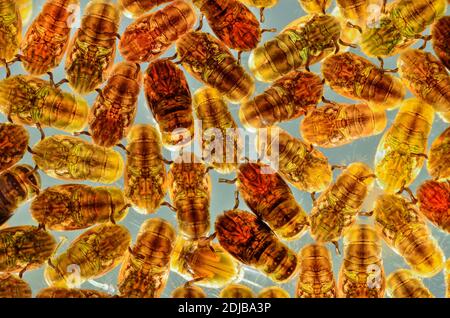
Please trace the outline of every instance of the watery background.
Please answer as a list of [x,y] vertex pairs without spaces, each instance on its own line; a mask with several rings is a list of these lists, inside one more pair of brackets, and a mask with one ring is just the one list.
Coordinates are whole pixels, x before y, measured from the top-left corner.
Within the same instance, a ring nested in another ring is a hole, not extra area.
[[[329,158],[330,164],[349,164],[356,161],[361,161],[372,167],[377,146],[382,135],[360,140],[346,146],[332,149],[321,149]],[[277,6],[265,11],[266,18],[262,28],[276,28],[280,30],[291,21],[305,14],[296,0],[280,0]],[[218,183],[218,177],[226,177],[233,178],[235,175],[223,176],[211,170],[212,185],[213,189],[211,204],[211,226],[213,230],[215,216],[232,207],[234,203],[234,186]],[[127,217],[122,223],[131,231],[134,240],[142,222],[148,218],[157,217],[164,218],[176,226],[175,213],[162,206],[154,215],[142,215],[131,209]],[[244,277],[241,283],[247,285],[256,293],[264,287],[275,285],[272,281],[254,270],[244,267]],[[106,275],[94,281],[84,283],[81,288],[107,289],[114,294],[119,267]],[[397,269],[408,267],[400,256],[399,256],[383,243],[383,256],[386,275]],[[47,286],[43,277],[43,268],[24,273],[24,278],[32,287],[34,295],[39,290]],[[36,224],[29,214],[29,203],[22,206],[8,222],[10,226],[30,224]],[[432,278],[423,280],[436,297],[444,297],[445,292],[444,275],[441,273]],[[138,114],[135,123],[154,123],[153,117],[147,107],[144,95],[142,91],[139,97]],[[450,241],[449,236],[429,224],[434,236],[448,257],[450,256]],[[169,297],[172,290],[185,282],[177,273],[171,272],[167,286],[163,294],[164,297]],[[297,190],[291,187],[298,201],[306,211],[310,211],[312,203],[309,194]],[[430,136],[429,144],[448,126],[436,116]],[[56,238],[65,236],[69,240],[61,247],[60,252],[67,248],[69,242],[84,231],[75,231],[71,232],[53,232]],[[288,244],[297,252],[305,245],[313,241],[307,233],[300,239]],[[280,125],[294,136],[299,137],[299,119]],[[355,103],[336,94],[327,87],[325,93],[326,98],[339,102],[346,102]],[[334,247],[330,245],[329,249],[333,255],[334,271],[337,276],[343,256],[336,255]],[[65,182],[50,178],[41,172],[43,188],[64,183]],[[375,199],[381,190],[377,186],[369,196],[365,205],[365,210],[371,210]],[[414,192],[418,185],[429,178],[425,167],[412,186]],[[297,280],[296,276],[289,282],[282,285],[293,297]],[[39,132],[34,127],[28,127],[31,137],[30,146],[34,145],[39,139]],[[38,15],[45,0],[33,1],[33,18]],[[65,77],[63,64],[54,70],[55,82]],[[203,85],[193,79],[186,73],[192,93]],[[385,68],[396,68],[396,56],[385,60]],[[121,34],[132,20],[122,16],[120,31]],[[12,74],[20,74],[25,72],[18,62],[12,68]],[[236,122],[238,122],[238,105],[229,105]],[[91,106],[97,95],[95,92],[85,97]],[[61,132],[46,127],[45,135],[61,134]],[[213,289],[205,289],[211,297],[217,297],[219,290]],[[263,83],[257,83],[257,93],[261,93],[267,86]],[[388,113],[390,126],[398,110],[396,110]],[[22,162],[34,165],[28,152]],[[242,59],[243,66],[247,67],[248,53],[244,53]],[[263,41],[266,41],[275,35],[266,32],[263,36]],[[311,71],[319,73],[320,63],[311,67]],[[173,47],[163,56],[171,56],[175,52]],[[81,0],[81,11],[86,5],[88,0]],[[164,157],[169,158],[173,155],[165,149]],[[206,22],[203,27],[203,31],[211,32]],[[122,178],[115,185],[119,187],[124,187]],[[259,18],[259,10],[253,8],[252,10]],[[360,219],[359,222],[371,222],[371,219]],[[239,208],[248,209],[242,201]],[[71,90],[65,83],[61,89]],[[121,55],[117,54],[116,61],[122,60]],[[334,2],[328,12],[332,12],[335,6]],[[31,22],[24,25],[24,33]],[[0,114],[0,120],[4,122],[6,118]],[[362,54],[357,48],[351,51]],[[146,69],[147,65],[143,63],[142,70]],[[432,50],[429,44],[425,50]],[[335,170],[335,177],[341,172]],[[5,76],[2,68],[1,79]],[[412,97],[409,92],[407,97]],[[119,150],[124,156],[123,150]]]

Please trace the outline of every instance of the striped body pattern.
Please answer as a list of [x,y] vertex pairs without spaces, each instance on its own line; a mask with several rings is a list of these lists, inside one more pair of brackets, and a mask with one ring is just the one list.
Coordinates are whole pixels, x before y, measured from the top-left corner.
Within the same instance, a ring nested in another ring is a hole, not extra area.
[[190,91],[185,75],[178,66],[166,58],[152,62],[148,67],[144,76],[144,90],[147,100],[147,104],[157,123],[162,136],[162,143],[168,148],[177,148],[188,144],[192,141],[194,133],[194,121],[192,111],[192,99]]
[[292,120],[301,117],[316,107],[322,97],[324,86],[320,77],[313,73],[305,71],[294,71],[276,81],[266,90],[261,94],[254,97],[253,99],[242,104],[239,110],[239,117],[242,124],[248,129],[260,128],[265,127],[272,126],[278,123]]
[[18,277],[12,274],[8,273],[0,273],[0,299],[7,298],[32,298],[32,291],[29,285],[25,281]]
[[392,298],[434,298],[433,295],[423,283],[421,279],[415,276],[410,270],[404,269],[400,269],[390,274],[387,278],[387,291],[388,295]]
[[32,75],[41,75],[52,70],[59,65],[67,49],[69,41],[71,28],[71,20],[79,7],[79,0],[47,0],[44,5],[41,12],[35,19],[29,27],[21,44],[21,54],[20,59],[25,70]]
[[442,270],[444,266],[444,254],[429,230],[422,216],[420,215],[417,207],[398,195],[383,194],[376,199],[374,212],[375,216],[375,228],[377,232],[392,249],[402,256],[415,273],[423,277],[430,277],[434,276]]
[[436,55],[444,65],[448,69],[450,69],[450,45],[448,39],[448,34],[450,34],[450,16],[444,16],[437,20],[431,27],[432,43],[433,48]]
[[36,77],[25,75],[16,75],[0,81],[0,111],[14,122],[20,124],[31,125],[38,124],[44,127],[51,127],[71,133],[72,132],[80,131],[86,126],[89,107],[87,103],[84,99],[77,95],[65,92],[53,85],[49,82]]
[[79,94],[88,94],[100,86],[108,78],[114,60],[116,48],[116,41],[120,20],[120,12],[118,6],[111,0],[91,0],[85,9],[80,28],[76,32],[68,48],[65,65],[66,76],[72,89]]
[[47,188],[43,191],[32,201],[30,209],[33,218],[40,224],[50,230],[63,231],[78,230],[87,228],[97,223],[105,223],[112,219],[116,222],[122,221],[127,214],[126,200],[122,190],[116,187],[95,187],[79,184],[64,184]]
[[253,93],[255,89],[255,84],[253,79],[233,56],[227,47],[220,41],[207,33],[194,31],[186,34],[177,41],[177,53],[181,61],[184,68],[196,79],[205,84],[218,90],[226,99],[232,103],[237,104],[248,99]]
[[38,194],[41,184],[41,180],[38,172],[34,170],[31,166],[23,164],[19,164],[5,171],[0,174],[0,225],[4,224],[14,213],[17,208]]
[[159,298],[165,287],[168,277],[170,269],[170,260],[176,236],[175,231],[167,221],[157,218],[146,220],[141,226],[135,244],[126,254],[125,258],[119,273],[118,282],[119,293],[121,297],[134,298]]
[[109,294],[95,290],[71,288],[57,287],[52,286],[42,289],[37,293],[36,298],[110,298],[111,296]]
[[418,187],[417,192],[417,198],[420,212],[431,222],[437,227],[450,234],[450,180],[444,181],[427,180]]
[[124,165],[121,155],[116,151],[89,143],[80,138],[62,135],[56,135],[45,138],[33,147],[33,160],[40,169],[50,176],[56,179],[78,181],[76,180],[86,180],[103,183],[111,183],[115,182],[122,176]]
[[8,62],[13,59],[18,52],[22,37],[22,19],[20,13],[19,8],[16,3],[16,0],[1,0],[0,3],[0,63],[5,64],[3,63]]
[[131,236],[127,229],[123,226],[110,223],[104,223],[91,228],[76,238],[65,251],[55,258],[51,260],[45,270],[44,275],[46,281],[49,286],[75,288],[87,280],[103,276],[121,263],[128,248],[131,242]]
[[208,87],[203,87],[196,91],[193,96],[193,106],[197,119],[201,121],[201,130],[202,156],[205,163],[213,167],[217,172],[226,174],[236,170],[241,154],[243,146],[240,134],[239,135],[238,127],[232,116],[224,99],[216,89]]
[[111,74],[105,86],[97,97],[90,111],[89,118],[89,131],[95,144],[106,147],[112,147],[119,143],[123,138],[127,136],[130,128],[134,121],[136,115],[138,98],[142,81],[142,77],[139,64],[124,62],[120,62],[115,65]]
[[321,70],[327,84],[336,92],[348,98],[363,101],[372,104],[381,109],[392,109],[398,107],[406,94],[406,91],[399,79],[391,75],[386,73],[368,60],[360,56],[350,52],[345,52],[336,54],[324,60]]
[[23,126],[15,124],[7,123],[0,123],[0,172],[10,168],[22,159],[26,152],[29,141],[29,133]]
[[298,261],[296,253],[279,240],[277,236],[271,231],[269,227],[253,214],[242,210],[231,210],[225,212],[217,217],[215,224],[215,228],[219,242],[223,248],[235,258],[245,265],[253,267],[262,272],[275,282],[285,282],[291,279],[295,274],[298,268]]
[[296,289],[296,298],[336,298],[336,285],[333,273],[333,267],[331,255],[325,246],[317,244],[310,244],[303,247],[299,254],[299,276]]
[[122,55],[127,61],[134,62],[151,62],[168,50],[174,42],[187,32],[191,31],[196,20],[196,14],[192,5],[184,1],[176,1],[157,11],[143,15],[128,26],[123,34],[119,43],[119,49]]
[[168,179],[170,199],[176,210],[178,225],[181,234],[187,238],[195,240],[207,235],[210,228],[210,215],[211,185],[210,176],[205,165],[192,153],[185,153],[173,161],[170,167]]
[[294,240],[299,238],[307,231],[309,224],[309,219],[307,214],[301,206],[297,202],[290,188],[280,175],[267,166],[255,163],[244,163],[239,166],[237,174],[237,187],[241,196],[247,205],[256,215],[267,223],[270,227],[281,239],[288,240]]
[[363,103],[361,104],[326,104],[309,112],[304,118],[300,125],[300,131],[303,139],[307,142],[319,147],[328,148],[343,146],[361,138],[368,137],[381,133],[385,128],[387,124],[387,118],[385,110],[380,110]]
[[428,156],[427,165],[427,169],[430,175],[434,178],[438,180],[450,180],[450,167],[448,163],[450,159],[450,128],[446,128],[432,143],[429,152]]
[[124,191],[126,196],[130,201],[138,212],[145,214],[155,213],[163,201],[168,189],[167,176],[166,168],[162,158],[162,147],[160,134],[153,126],[141,124],[132,127],[129,135],[127,148],[128,152],[124,176],[125,184]]
[[422,156],[426,151],[427,143],[434,117],[434,111],[432,107],[426,103],[417,99],[412,98],[404,101],[391,126],[385,133],[378,144],[377,151],[375,157],[375,173],[377,177],[377,184],[387,193],[395,193],[404,187],[409,186],[415,179],[419,173],[424,163],[424,157]]
[[174,0],[118,0],[120,8],[125,16],[131,19],[137,18],[145,13],[158,6],[164,3],[172,2]]
[[317,199],[314,203],[310,216],[311,226],[311,236],[318,242],[336,242],[349,230],[356,220],[357,213],[359,213],[364,201],[372,187],[374,179],[374,175],[372,171],[366,164],[360,162],[356,162],[349,165],[341,174],[332,185],[329,186]]

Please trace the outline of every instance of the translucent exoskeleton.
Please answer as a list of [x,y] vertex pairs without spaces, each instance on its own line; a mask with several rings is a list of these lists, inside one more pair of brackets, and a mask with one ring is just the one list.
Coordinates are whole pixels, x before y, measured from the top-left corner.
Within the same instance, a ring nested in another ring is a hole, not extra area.
[[236,170],[243,148],[243,143],[240,136],[237,125],[233,118],[223,97],[216,89],[208,87],[204,87],[197,90],[193,96],[193,106],[197,119],[201,121],[201,135],[198,137],[202,146],[202,158],[206,163],[214,168],[217,172],[226,174]]
[[241,279],[243,272],[239,263],[217,243],[211,243],[208,241],[197,241],[187,240],[179,236],[176,241],[171,260],[171,269],[179,274],[189,281],[196,279],[196,285],[212,288],[221,288],[230,283]]
[[42,289],[37,293],[36,298],[109,298],[113,296],[111,295],[97,290],[81,289],[74,288],[56,287],[53,286]]
[[404,269],[400,269],[391,273],[387,278],[387,294],[392,298],[434,298],[433,294],[429,290],[423,283],[421,279],[413,274],[410,270]]
[[54,135],[44,139],[39,142],[32,148],[33,160],[40,169],[48,175],[56,179],[77,181],[78,180],[86,180],[103,183],[111,183],[115,182],[123,175],[124,163],[121,155],[116,151],[89,143],[82,139],[75,137],[63,135]]
[[18,52],[21,41],[22,35],[22,19],[20,13],[19,8],[15,0],[1,0],[0,3],[0,62],[2,66],[14,59],[15,56]]
[[401,80],[387,73],[365,58],[354,53],[350,52],[342,52],[329,57],[322,63],[321,70],[327,84],[336,92],[348,98],[356,100],[364,101],[380,109],[393,109],[399,106],[405,95],[406,91],[402,84]]
[[0,123],[0,172],[1,172],[11,167],[21,160],[25,154],[29,141],[29,134],[27,130],[21,125],[9,123]]
[[260,9],[260,22],[265,22],[264,11],[267,8],[271,8],[278,4],[279,0],[238,0],[248,6],[250,6],[255,7]]
[[30,210],[32,217],[42,226],[50,230],[63,231],[85,229],[97,223],[103,223],[112,220],[117,223],[126,217],[128,210],[127,201],[121,189],[114,187],[95,187],[79,184],[65,184],[50,187],[41,192],[31,203]]
[[124,226],[111,223],[104,223],[91,228],[76,238],[70,245],[67,250],[49,261],[44,273],[45,280],[49,286],[73,288],[78,288],[83,282],[100,277],[112,270],[121,263],[128,248],[131,242],[131,235]]
[[276,286],[270,286],[272,287],[267,287],[261,290],[258,295],[257,298],[290,298],[290,296],[288,292],[280,287]]
[[375,227],[378,233],[390,247],[404,258],[406,262],[412,269],[417,274],[424,277],[430,277],[434,276],[442,270],[444,266],[444,254],[428,228],[423,218],[420,214],[416,206],[399,195],[383,194],[376,199],[374,212],[375,216]]
[[344,253],[343,262],[339,273],[338,286],[338,297],[343,298],[384,298],[385,288],[385,277],[382,256],[382,250],[381,241],[373,227],[366,224],[356,224],[346,234],[344,240]]
[[298,1],[300,5],[306,13],[311,14],[325,14],[327,9],[331,6],[331,0],[298,0]]
[[107,82],[97,97],[90,111],[89,118],[89,131],[94,143],[100,146],[111,147],[119,143],[123,138],[127,136],[131,126],[135,119],[137,108],[138,97],[142,81],[142,77],[139,64],[124,62],[120,62],[115,65]]
[[30,20],[32,16],[33,12],[33,0],[15,0],[17,7],[18,5],[19,10],[22,20],[23,25],[27,24]]
[[4,224],[8,219],[12,217],[16,209],[23,204],[37,195],[40,191],[41,181],[39,173],[30,166],[25,164],[18,164],[7,170],[3,171],[0,175],[0,225]]
[[185,152],[180,156],[171,164],[168,177],[169,191],[171,201],[176,210],[178,224],[179,230],[184,237],[191,239],[198,239],[207,235],[210,228],[210,215],[211,185],[210,175],[205,164],[192,153]]
[[207,295],[200,287],[188,284],[178,287],[172,291],[171,296],[171,298],[207,298]]
[[332,177],[332,170],[327,158],[323,153],[300,140],[295,138],[280,128],[273,127],[266,129],[260,129],[257,133],[257,150],[258,154],[269,161],[271,166],[275,170],[287,181],[300,190],[310,192],[318,192],[322,191],[331,183]]
[[275,282],[285,282],[291,279],[295,274],[298,268],[298,261],[296,253],[283,243],[279,239],[261,219],[251,213],[236,209],[225,212],[217,217],[215,224],[215,229],[219,242],[224,249],[234,257],[245,265],[253,267],[262,272]]
[[333,273],[333,267],[331,254],[324,245],[316,244],[310,244],[303,247],[299,254],[299,276],[296,289],[296,298],[336,298],[336,285]]
[[43,6],[41,11],[29,27],[21,44],[20,49],[21,49],[20,60],[25,70],[32,75],[42,75],[52,70],[59,65],[67,49],[70,37],[71,28],[76,15],[79,11],[79,0],[47,0]]
[[0,81],[0,111],[12,122],[27,125],[38,125],[42,127],[50,127],[62,130],[68,132],[74,132],[83,130],[87,123],[87,119],[89,107],[86,101],[80,96],[63,91],[53,83],[39,78],[27,75],[17,75]]
[[168,277],[170,269],[170,260],[174,245],[176,234],[174,229],[167,221],[158,218],[154,218],[145,221],[141,226],[134,246],[128,250],[118,276],[118,285],[120,296],[128,298],[159,298],[165,287]]
[[448,43],[448,34],[450,34],[450,16],[445,16],[435,21],[435,23],[431,26],[432,46],[436,55],[444,65],[448,69],[450,69],[450,46]]
[[437,180],[450,180],[450,165],[448,164],[450,159],[450,128],[446,128],[432,143],[428,154],[427,169],[430,175]]
[[364,104],[353,104],[329,103],[309,112],[300,123],[300,132],[302,137],[305,141],[317,146],[325,148],[330,148],[342,146],[364,137],[368,137],[379,134],[386,128],[387,122],[386,112],[375,107]]
[[157,129],[150,125],[140,124],[132,127],[128,137],[127,154],[127,158],[124,175],[124,191],[126,196],[137,211],[144,214],[153,214],[159,207],[163,201],[168,189],[167,174],[162,155],[162,150],[161,137]]
[[437,227],[445,232],[450,234],[450,180],[444,181],[427,180],[420,185],[417,190],[417,199],[420,212],[431,222]]
[[32,298],[32,292],[31,288],[28,283],[23,280],[15,275],[8,273],[0,273],[0,299],[7,298]]
[[114,60],[116,48],[116,39],[118,35],[118,31],[120,19],[120,11],[118,5],[111,0],[91,0],[85,8],[80,27],[73,37],[69,46],[66,58],[65,68],[67,80],[74,91],[80,94],[86,94],[91,92],[100,86],[108,77]]
[[395,193],[405,187],[409,186],[416,178],[423,166],[427,143],[434,117],[434,111],[431,105],[417,99],[412,98],[404,101],[391,126],[385,133],[379,142],[375,158],[375,173],[377,177],[377,184],[387,193]]
[[317,106],[323,94],[324,85],[321,78],[317,75],[313,73],[305,71],[293,71],[276,81],[267,89],[261,94],[242,104],[239,110],[239,117],[241,122],[247,129],[252,130],[258,128],[272,126],[278,123],[292,120],[304,115]]
[[136,18],[156,7],[160,5],[166,3],[174,1],[172,0],[118,0],[120,8],[125,16],[129,18]]
[[207,33],[194,31],[186,34],[177,41],[177,53],[183,66],[194,78],[211,87],[215,88],[229,101],[236,104],[247,100],[253,93],[255,89],[255,84],[253,79],[234,57],[226,46],[220,41]]
[[373,171],[366,164],[359,162],[354,162],[345,168],[345,169],[338,177],[335,182],[328,187],[315,201],[310,215],[311,229],[311,235],[318,243],[331,242],[335,244],[349,230],[356,220],[356,218],[367,196],[373,185],[374,177]]
[[244,285],[240,284],[231,284],[225,287],[220,291],[219,298],[256,298],[256,296],[252,290],[248,287]]
[[119,43],[119,49],[125,60],[133,62],[151,62],[160,56],[171,47],[173,43],[184,34],[192,29],[196,20],[196,14],[192,5],[185,1],[174,1],[174,2],[157,11],[146,14],[140,17],[126,28]]

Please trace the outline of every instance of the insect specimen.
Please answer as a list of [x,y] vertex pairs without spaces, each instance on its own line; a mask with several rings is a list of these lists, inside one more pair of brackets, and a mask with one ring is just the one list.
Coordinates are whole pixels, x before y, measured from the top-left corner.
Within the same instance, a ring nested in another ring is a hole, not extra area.
[[430,175],[434,178],[438,180],[450,180],[450,168],[449,164],[450,156],[450,128],[448,128],[443,132],[432,142],[431,147],[429,153],[427,164],[427,169]]
[[0,225],[4,224],[14,213],[16,209],[30,199],[36,196],[39,192],[41,181],[40,177],[37,171],[32,168],[30,165],[20,164],[0,173]]
[[253,79],[232,55],[228,48],[221,42],[208,33],[200,32],[189,32],[180,38],[177,42],[177,53],[183,66],[194,78],[211,87],[215,88],[228,100],[232,103],[237,104],[248,99],[253,93],[255,89],[255,84]]
[[226,103],[221,95],[216,89],[208,87],[204,87],[197,90],[193,96],[193,105],[196,116],[201,122],[201,133],[200,140],[202,147],[202,156],[205,163],[213,167],[217,172],[226,174],[236,170],[241,154],[243,145],[239,134],[238,127],[231,114]]
[[110,298],[111,296],[109,294],[95,290],[81,289],[73,288],[55,287],[53,286],[42,289],[37,293],[36,298]]
[[435,298],[432,294],[428,289],[423,283],[421,279],[415,276],[410,270],[404,269],[399,269],[392,273],[387,277],[387,291],[388,295],[392,298]]
[[18,277],[9,273],[0,273],[0,298],[32,298],[32,291],[29,285],[25,281]]
[[260,25],[257,19],[254,15],[244,4],[237,0],[193,0],[194,4],[206,18],[210,27],[215,34],[228,48],[236,50],[240,52],[245,51],[249,51],[255,48],[261,39],[261,30]]
[[1,172],[11,167],[22,159],[27,149],[29,141],[29,133],[23,126],[15,124],[7,123],[0,123],[0,172]]
[[41,75],[50,71],[59,65],[67,49],[69,41],[72,21],[79,8],[79,0],[47,0],[43,6],[41,11],[29,27],[22,42],[20,47],[21,51],[20,60],[25,70],[32,75]]
[[258,154],[269,160],[272,167],[284,178],[290,183],[300,190],[310,192],[319,192],[325,189],[331,183],[332,177],[332,171],[327,159],[323,153],[300,140],[293,137],[286,132],[279,128],[274,127],[272,128],[264,129],[257,131],[257,142],[256,140]]
[[444,65],[448,69],[450,69],[450,46],[448,42],[448,34],[450,34],[450,16],[444,16],[437,20],[431,27],[432,43],[433,48],[436,55]]
[[192,140],[194,133],[194,121],[192,111],[192,98],[186,78],[184,74],[174,63],[167,59],[162,59],[152,62],[148,67],[144,76],[144,89],[148,106],[158,124],[162,137],[163,145],[169,148],[174,148],[183,146],[189,144]]
[[450,260],[449,258],[446,262],[445,273],[446,288],[446,298],[450,298]]
[[45,138],[38,143],[32,148],[33,159],[37,166],[48,175],[55,178],[63,180],[89,180],[94,182],[107,183],[112,183],[118,180],[122,176],[124,165],[123,160],[120,154],[113,150],[95,145],[76,137],[61,135],[55,135]]
[[372,187],[375,176],[370,168],[366,164],[359,162],[354,162],[347,167],[336,180],[335,183],[331,184],[316,200],[310,214],[311,230],[311,236],[318,242],[331,242],[336,245],[341,236],[346,234],[355,221],[358,213],[359,213],[364,201]]
[[65,251],[57,257],[49,261],[44,273],[45,280],[49,286],[72,288],[81,285],[84,281],[102,276],[110,271],[122,262],[126,251],[131,242],[131,236],[127,229],[123,226],[110,223],[104,223],[91,228],[76,238]]
[[344,257],[339,274],[338,285],[338,297],[343,298],[383,298],[385,290],[385,277],[382,258],[382,248],[380,239],[372,226],[365,224],[359,224],[352,227],[345,236],[344,241]]
[[190,239],[198,239],[205,236],[208,232],[210,228],[210,214],[211,180],[206,165],[199,160],[194,154],[185,152],[180,156],[171,164],[168,179],[170,199],[176,210],[179,229],[182,235]]
[[332,1],[330,0],[298,0],[298,1],[300,5],[306,13],[311,14],[326,14],[326,10],[330,7]]
[[89,118],[89,131],[93,141],[98,145],[106,147],[111,147],[117,144],[128,134],[130,127],[133,123],[137,112],[137,104],[142,78],[139,64],[124,62],[120,62],[115,65],[109,78],[106,84],[97,97],[90,111]]
[[133,62],[151,62],[167,51],[174,42],[184,34],[193,28],[196,18],[196,14],[192,5],[184,1],[175,1],[160,10],[142,16],[128,26],[123,34],[119,43],[119,49],[123,57],[127,60]]
[[154,218],[145,221],[141,226],[135,244],[127,253],[119,273],[118,282],[119,293],[122,297],[143,298],[159,298],[166,284],[170,269],[170,259],[174,244],[176,235],[175,231],[167,221],[158,218]]
[[424,220],[419,213],[417,207],[398,195],[383,194],[379,196],[375,203],[375,227],[378,233],[392,249],[402,256],[415,273],[424,277],[432,277],[441,271],[444,266],[444,256],[441,249],[433,237]]
[[120,19],[120,11],[117,5],[110,0],[91,0],[85,8],[80,28],[76,32],[69,46],[66,59],[65,69],[68,82],[74,91],[80,94],[86,94],[91,92],[100,86],[107,78],[114,61],[115,53],[116,40]]
[[0,81],[0,112],[6,115],[11,122],[28,125],[38,125],[44,127],[48,126],[68,132],[74,132],[82,130],[86,126],[89,107],[86,101],[79,96],[65,92],[52,83],[39,78],[26,75],[17,75]]
[[321,70],[327,84],[336,92],[346,97],[356,100],[364,101],[374,105],[378,108],[383,109],[392,109],[398,107],[405,95],[406,91],[402,84],[401,80],[389,74],[384,70],[379,68],[368,60],[360,56],[350,52],[342,52],[329,57],[322,63]]
[[220,295],[219,293],[219,298],[254,298],[256,297],[252,290],[248,287],[244,285],[238,284],[230,284],[221,290]]
[[336,286],[333,274],[333,268],[331,255],[325,246],[317,244],[309,244],[302,248],[299,254],[299,277],[296,289],[296,298],[336,298]]
[[273,286],[265,288],[264,289],[260,291],[257,298],[290,298],[290,296],[288,292],[281,288],[276,286]]
[[128,138],[127,152],[127,158],[124,175],[124,180],[125,186],[124,191],[126,196],[137,211],[143,214],[150,214],[155,212],[162,203],[165,195],[168,189],[166,169],[162,157],[162,151],[161,138],[159,133],[153,126],[141,124],[132,127]]
[[188,284],[175,288],[171,294],[172,299],[173,298],[207,298],[207,296],[205,292],[199,287]]
[[417,196],[420,212],[437,227],[450,234],[450,181],[441,181],[427,180],[418,187],[417,192]]
[[450,111],[450,77],[446,69],[442,63],[430,53],[415,49],[409,49],[401,53],[397,61],[397,65],[399,69],[399,73],[406,87],[416,96],[420,99],[429,104],[438,112],[446,112]]
[[429,133],[430,133],[434,117],[434,112],[433,107],[420,100],[412,98],[404,101],[391,126],[385,133],[379,142],[375,158],[375,172],[379,186],[387,193],[395,193],[403,188],[408,186],[412,183],[419,173],[423,165]]
[[19,9],[17,5],[15,0],[1,0],[0,4],[0,62],[5,65],[13,59],[18,51],[22,36],[22,21]]
[[[340,12],[343,17],[348,21],[358,26],[362,29],[365,29],[368,19],[370,15],[371,11],[369,7],[374,1],[368,0],[337,0],[336,2]],[[377,2],[382,2],[381,0]]]
[[300,127],[300,132],[303,139],[307,142],[319,147],[328,148],[338,147],[350,143],[355,140],[379,134],[384,130],[387,124],[386,112],[370,106],[366,104],[356,104],[328,103],[318,108],[313,110],[308,113],[301,122]]
[[20,273],[19,276],[25,272],[39,268],[48,260],[55,250],[57,245],[55,240],[49,232],[34,226],[26,225],[21,226],[11,227],[0,230],[0,272],[11,273]]
[[270,8],[273,7],[278,4],[278,0],[241,0],[239,1],[245,4],[245,5],[250,6],[256,7],[260,9],[260,22],[264,22],[265,18],[264,15],[264,11],[266,8]]
[[188,281],[195,280],[197,285],[213,288],[220,288],[234,281],[238,281],[241,277],[243,273],[240,269],[239,263],[233,258],[217,243],[212,243],[208,240],[198,240],[200,241],[185,240],[183,237],[179,236],[176,241],[171,260],[171,269],[179,274]]
[[292,71],[302,67],[309,68],[309,65],[316,63],[339,49],[339,41],[341,33],[340,21],[332,15],[307,15],[292,22],[277,36],[261,45],[251,52],[249,59],[249,68],[258,80],[266,82],[271,82]]
[[161,4],[173,1],[174,0],[118,0],[119,5],[125,16],[129,18],[136,18],[149,11],[157,6],[161,5]]
[[323,94],[323,83],[321,78],[317,75],[313,73],[304,71],[294,71],[274,82],[265,92],[242,104],[239,110],[239,117],[241,122],[246,128],[251,129],[272,126],[277,123],[291,120],[300,117],[316,107]]
[[256,163],[244,163],[239,166],[237,174],[236,183],[237,189],[247,205],[258,217],[265,221],[276,234],[281,238],[285,240],[292,240],[297,239],[305,233],[309,225],[308,215],[297,202],[291,190],[287,184],[276,171],[272,170],[269,166]]
[[126,217],[128,210],[128,206],[124,194],[119,188],[113,187],[94,187],[86,185],[76,184],[64,184],[47,188],[42,192],[32,201],[30,209],[32,217],[42,226],[50,230],[63,231],[85,229],[97,223],[103,223],[112,220],[117,223]]
[[33,0],[15,0],[17,6],[18,6],[21,17],[22,22],[23,24],[27,24],[30,20],[32,16],[33,12]]
[[215,228],[219,242],[223,248],[238,260],[244,264],[255,268],[262,272],[275,282],[283,282],[287,281],[293,277],[297,269],[298,262],[297,255],[287,246],[279,240],[266,224],[261,221],[258,217],[249,212],[236,209],[224,212],[224,214],[218,216],[215,223]]

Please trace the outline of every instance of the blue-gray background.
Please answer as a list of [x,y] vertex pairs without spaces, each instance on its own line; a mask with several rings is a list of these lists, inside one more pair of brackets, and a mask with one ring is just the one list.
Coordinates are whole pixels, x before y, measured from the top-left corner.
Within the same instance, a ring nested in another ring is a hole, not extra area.
[[[373,167],[374,155],[381,135],[357,141],[349,145],[337,148],[323,150],[332,164],[348,164],[355,161],[362,161]],[[296,0],[280,0],[276,7],[266,10],[264,28],[276,28],[280,30],[291,21],[305,14]],[[213,190],[211,204],[211,227],[215,219],[215,216],[232,207],[234,201],[233,197],[234,187],[218,183],[218,178],[224,176],[211,171]],[[131,231],[134,240],[141,223],[147,218],[156,217],[163,217],[176,226],[175,214],[165,207],[161,207],[155,215],[141,215],[131,210],[126,218],[122,223]],[[272,281],[251,269],[243,268],[245,274],[242,283],[249,286],[256,293],[263,287],[274,285]],[[386,275],[398,268],[408,268],[403,259],[390,249],[383,242],[383,256]],[[20,208],[7,224],[11,226],[37,223],[30,217],[29,208],[29,202]],[[43,278],[43,268],[25,273],[24,278],[32,287],[34,295],[39,289],[47,286]],[[444,275],[441,273],[432,278],[423,280],[436,297],[444,297],[445,293]],[[144,95],[142,91],[139,98],[138,114],[135,123],[154,123],[152,116],[147,107]],[[449,236],[430,225],[434,235],[448,258],[450,255]],[[178,274],[171,272],[163,297],[169,297],[172,290],[185,281]],[[436,115],[429,141],[433,141],[448,125]],[[301,192],[291,187],[298,201],[308,212],[311,208],[310,194]],[[115,286],[119,267],[95,282]],[[65,236],[68,240],[59,252],[67,248],[69,242],[84,231],[54,232],[55,237]],[[295,136],[299,138],[299,119],[280,125]],[[313,241],[307,233],[302,239],[288,243],[294,250],[298,251],[306,244]],[[40,172],[44,188],[65,183],[51,178]],[[328,99],[340,102],[353,102],[336,94],[327,87],[325,95]],[[336,254],[333,247],[329,246],[334,262],[334,269],[336,276],[340,267],[342,257]],[[429,178],[425,166],[412,186],[413,191],[423,181]],[[295,278],[282,285],[293,297],[297,278]],[[33,4],[33,18],[39,13],[45,0],[35,0]],[[370,210],[373,202],[380,190],[376,187],[367,200],[366,209]],[[29,127],[31,138],[30,145],[35,144],[39,139],[39,133],[35,128]],[[192,93],[203,85],[187,75]],[[54,71],[56,81],[65,78],[63,64]],[[385,60],[387,68],[395,68],[396,56]],[[122,33],[125,27],[133,21],[122,16],[120,31]],[[12,67],[12,74],[25,73],[19,63]],[[91,106],[97,94],[96,92],[85,97]],[[208,295],[215,297],[219,294],[219,290],[207,289]],[[257,92],[261,92],[268,86],[263,83],[257,83]],[[237,111],[238,106],[230,105],[231,110],[238,123]],[[53,129],[45,128],[46,135],[62,133]],[[26,154],[22,162],[33,164],[30,155]],[[102,288],[87,282],[81,286],[87,288]],[[390,126],[397,110],[388,113]],[[263,36],[263,41],[270,39],[274,35],[266,32]],[[247,67],[248,53],[243,53],[243,64]],[[314,72],[319,72],[319,63],[310,68]],[[120,179],[115,185],[122,187],[124,179]],[[164,56],[174,55],[173,47]],[[81,10],[89,1],[81,0]],[[205,23],[203,30],[210,32],[209,26]],[[259,17],[259,11],[253,7],[252,11]],[[170,153],[165,149],[166,158],[172,157]],[[115,61],[120,61],[122,57],[118,53]],[[65,90],[71,90],[66,84],[61,87]],[[0,121],[7,121],[4,116],[0,114]],[[241,202],[240,208],[247,209],[246,205]],[[327,12],[331,12],[335,5],[334,3]],[[29,24],[24,25],[24,34]],[[432,50],[429,44],[426,50]],[[144,71],[147,65],[142,65]],[[358,49],[352,50],[358,53]],[[4,76],[4,70],[0,76]]]

